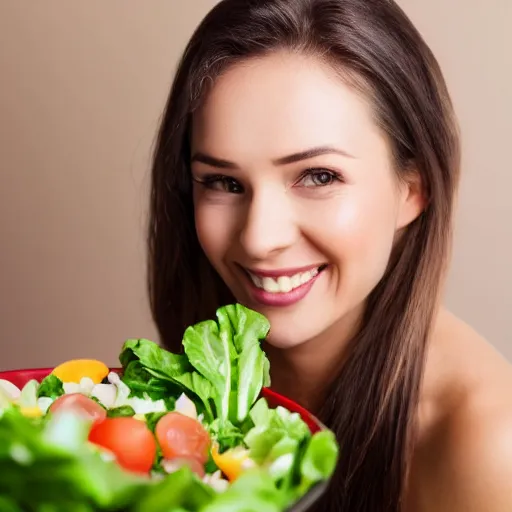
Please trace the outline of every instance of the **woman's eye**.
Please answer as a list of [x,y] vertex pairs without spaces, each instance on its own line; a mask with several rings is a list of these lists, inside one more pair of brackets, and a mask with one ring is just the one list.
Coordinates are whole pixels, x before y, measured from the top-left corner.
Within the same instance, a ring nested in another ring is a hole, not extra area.
[[324,187],[332,184],[336,181],[341,181],[340,177],[336,172],[320,169],[316,170],[308,170],[301,178],[299,182],[301,186],[309,188],[314,187]]
[[212,190],[234,194],[241,194],[244,190],[241,184],[235,179],[228,176],[208,176],[203,179],[198,181],[206,188]]

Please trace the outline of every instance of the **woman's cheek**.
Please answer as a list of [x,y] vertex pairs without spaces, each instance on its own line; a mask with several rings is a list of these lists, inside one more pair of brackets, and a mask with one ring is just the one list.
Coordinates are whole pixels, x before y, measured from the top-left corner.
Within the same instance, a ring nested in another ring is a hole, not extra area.
[[229,241],[234,235],[234,219],[233,215],[228,208],[218,205],[205,204],[198,200],[195,206],[195,226],[199,242],[205,253],[215,266],[229,247]]
[[367,222],[368,213],[356,198],[347,197],[343,197],[317,204],[304,212],[304,219],[308,226],[308,232],[315,233],[315,237],[319,243],[326,244],[336,250],[343,251],[343,247],[361,244],[369,236]]
[[310,232],[314,230],[316,243],[324,248],[334,262],[338,262],[343,270],[354,269],[359,267],[373,275],[378,275],[382,273],[387,265],[391,251],[394,234],[394,218],[393,209],[389,207],[389,202],[382,200],[369,201],[367,196],[359,197],[355,193],[352,197],[348,195],[344,197],[343,201],[326,203],[320,208],[311,209],[309,217]]

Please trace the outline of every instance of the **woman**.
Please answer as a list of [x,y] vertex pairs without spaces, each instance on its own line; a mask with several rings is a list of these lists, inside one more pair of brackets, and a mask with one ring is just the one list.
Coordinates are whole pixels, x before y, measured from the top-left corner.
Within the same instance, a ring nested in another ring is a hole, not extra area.
[[450,249],[453,204],[459,176],[459,140],[455,118],[443,77],[434,56],[399,7],[390,0],[223,0],[208,15],[192,37],[180,64],[161,126],[153,167],[150,233],[150,289],[153,314],[165,345],[177,351],[185,326],[212,316],[219,305],[237,301],[268,316],[272,329],[264,347],[271,359],[273,387],[317,413],[336,433],[342,448],[339,469],[320,511],[505,512],[512,510],[512,395],[510,367],[474,331],[441,307],[442,287]]

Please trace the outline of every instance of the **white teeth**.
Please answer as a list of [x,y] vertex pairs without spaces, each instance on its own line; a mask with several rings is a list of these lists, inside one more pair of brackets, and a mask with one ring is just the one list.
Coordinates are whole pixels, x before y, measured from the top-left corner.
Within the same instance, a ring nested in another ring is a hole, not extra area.
[[269,277],[264,277],[262,280],[262,286],[261,286],[264,290],[268,292],[275,293],[279,292],[279,286],[278,282],[274,279]]
[[277,281],[279,287],[279,291],[285,293],[289,293],[292,289],[292,282],[289,276],[280,276]]
[[[301,274],[297,274],[293,276],[292,276],[291,280],[290,278],[292,288],[295,288],[301,285],[302,283],[302,276]],[[305,282],[307,282],[306,280]]]
[[308,274],[309,273],[304,273],[299,276],[301,285],[307,283],[309,281],[310,277]]
[[249,272],[251,279],[256,287],[264,290],[270,293],[287,293],[300,286],[308,282],[318,275],[318,269],[312,269],[312,270],[296,274],[292,276],[280,276],[277,278],[265,277],[261,278]]
[[262,281],[262,280],[260,277],[253,274],[249,273],[249,275],[255,286],[259,288],[263,288]]

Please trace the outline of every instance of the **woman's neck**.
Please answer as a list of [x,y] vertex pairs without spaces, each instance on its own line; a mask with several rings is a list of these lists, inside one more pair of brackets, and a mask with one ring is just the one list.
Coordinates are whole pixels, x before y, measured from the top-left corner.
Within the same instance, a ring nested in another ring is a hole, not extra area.
[[344,317],[317,336],[297,346],[289,348],[278,348],[266,342],[264,347],[271,364],[271,371],[272,389],[290,398],[314,413],[322,404],[326,390],[338,373],[345,360],[349,343],[358,330],[360,325],[361,311],[357,310]]

